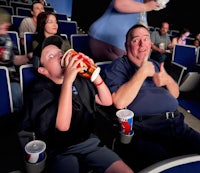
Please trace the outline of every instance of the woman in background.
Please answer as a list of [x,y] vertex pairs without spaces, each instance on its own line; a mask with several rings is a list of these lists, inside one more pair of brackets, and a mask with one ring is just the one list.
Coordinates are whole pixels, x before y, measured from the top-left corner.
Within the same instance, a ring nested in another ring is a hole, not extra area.
[[[58,34],[58,25],[56,16],[54,12],[47,11],[39,14],[37,20],[37,25],[36,32],[37,34],[34,40],[33,41],[33,56],[40,56],[41,54],[42,48],[42,44],[45,38],[49,37],[50,36],[57,35],[61,36],[59,32]],[[63,39],[63,44],[62,48],[63,52],[64,52],[70,48],[71,47],[68,39],[62,37]]]
[[190,34],[190,33],[189,29],[185,28],[183,28],[180,32],[176,38],[175,36],[172,40],[172,44],[171,42],[172,46],[172,48],[173,48],[175,44],[187,45],[185,44],[187,44],[186,40],[187,38]]

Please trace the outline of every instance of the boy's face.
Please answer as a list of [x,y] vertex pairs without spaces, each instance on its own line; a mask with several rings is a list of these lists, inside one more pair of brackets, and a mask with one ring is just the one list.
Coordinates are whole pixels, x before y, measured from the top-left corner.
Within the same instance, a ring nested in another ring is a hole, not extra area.
[[7,34],[8,31],[11,24],[9,23],[4,23],[0,24],[0,35],[4,35]]
[[47,45],[42,51],[41,57],[41,61],[42,67],[40,67],[38,68],[38,72],[43,75],[44,75],[50,79],[54,81],[61,81],[62,83],[63,78],[63,74],[64,70],[61,67],[61,61],[63,54],[61,50],[62,49],[60,49],[54,45]]

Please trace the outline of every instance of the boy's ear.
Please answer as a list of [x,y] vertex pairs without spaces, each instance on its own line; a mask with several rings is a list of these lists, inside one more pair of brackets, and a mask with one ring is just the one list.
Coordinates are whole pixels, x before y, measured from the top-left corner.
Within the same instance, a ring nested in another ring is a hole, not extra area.
[[46,73],[46,69],[43,67],[38,67],[37,71],[38,71],[39,74],[45,75]]

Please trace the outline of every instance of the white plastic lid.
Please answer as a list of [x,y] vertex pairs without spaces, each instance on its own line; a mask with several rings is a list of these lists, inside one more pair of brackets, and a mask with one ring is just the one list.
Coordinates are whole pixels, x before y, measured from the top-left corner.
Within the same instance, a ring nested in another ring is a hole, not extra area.
[[44,142],[40,140],[35,140],[28,142],[25,147],[25,151],[28,153],[40,153],[45,151],[46,147],[46,146],[45,142]]
[[133,117],[134,115],[134,114],[131,110],[127,109],[120,109],[122,110],[118,110],[116,113],[116,116],[121,119],[128,119]]
[[93,82],[97,77],[99,75],[101,68],[99,67],[97,67],[93,73],[90,80]]

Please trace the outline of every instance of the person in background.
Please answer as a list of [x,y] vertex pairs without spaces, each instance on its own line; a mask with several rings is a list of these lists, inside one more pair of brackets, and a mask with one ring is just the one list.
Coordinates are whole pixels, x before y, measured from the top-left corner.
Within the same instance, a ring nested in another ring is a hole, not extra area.
[[198,48],[199,46],[199,41],[200,40],[196,39],[193,41],[193,45]]
[[25,17],[22,21],[19,27],[19,32],[20,42],[22,50],[24,50],[24,32],[35,32],[36,30],[37,22],[37,18],[38,14],[45,11],[44,8],[43,4],[42,4],[38,1],[33,1],[31,8],[31,11],[32,17]]
[[196,50],[196,56],[197,54],[199,45],[199,41],[200,40],[196,39],[193,41],[193,44],[196,48],[195,52]]
[[[33,48],[33,56],[40,56],[41,54],[42,48],[42,44],[45,38],[55,35],[57,35],[61,36],[59,32],[58,31],[58,25],[56,16],[54,12],[46,11],[41,13],[40,13],[37,18],[37,22],[36,35],[34,39],[33,40],[33,44],[32,42]],[[68,39],[62,37],[63,39],[63,44],[61,49],[62,49],[64,53],[67,50],[71,48],[71,46]]]
[[133,127],[134,135],[130,144],[125,145],[117,141],[115,146],[115,150],[130,167],[136,172],[147,167],[156,162],[166,159],[187,154],[192,154],[196,153],[200,154],[200,133],[199,133],[184,123],[184,115],[177,110],[179,104],[177,99],[179,96],[179,89],[178,85],[170,75],[166,71],[164,67],[164,62],[160,63],[149,58],[151,50],[151,42],[149,30],[144,25],[136,24],[127,32],[126,39],[126,48],[127,54],[113,61],[110,65],[104,72],[103,78],[110,90],[113,98],[113,103],[117,109],[122,109],[127,108],[134,112]]
[[198,33],[197,35],[196,33],[195,39],[198,39],[200,42],[200,33]]
[[146,11],[147,12],[154,10],[160,7],[160,4],[153,0],[122,0],[124,1],[118,0],[111,0],[110,4],[104,14],[93,23],[90,27],[88,33],[90,37],[90,43],[89,41],[91,51],[95,60],[97,61],[108,60],[112,60],[118,58],[126,53],[124,45],[124,37],[127,31],[130,27],[136,23],[141,22],[147,25]]
[[152,44],[151,47],[152,50],[151,55],[150,57],[155,60],[159,62],[165,62],[165,67],[167,71],[170,71],[170,67],[172,55],[172,46],[170,37],[168,33],[169,29],[169,23],[165,21],[161,23],[160,30],[156,31],[153,31],[150,36]]
[[170,52],[166,50],[170,50],[172,49],[171,40],[169,34],[168,35],[169,29],[169,23],[167,22],[162,22],[161,27],[160,25],[160,30],[156,31],[156,30],[152,32],[150,36],[151,38],[152,43],[151,47],[152,51],[152,57],[156,57],[155,60],[157,60],[159,62],[164,62],[167,58],[167,53],[169,53]]
[[112,104],[112,100],[110,92],[99,74],[93,82],[77,74],[86,68],[77,65],[81,62],[80,56],[86,58],[93,63],[93,60],[81,53],[77,55],[68,54],[65,58],[62,68],[61,65],[61,61],[63,54],[61,49],[63,41],[59,36],[55,35],[46,38],[43,43],[42,46],[41,58],[38,59],[38,63],[36,67],[38,74],[38,76],[32,84],[27,96],[24,114],[23,128],[26,130],[30,130],[35,132],[37,138],[46,142],[47,146],[46,150],[47,154],[47,173],[64,173],[69,172],[78,173],[82,171],[82,167],[78,164],[81,162],[100,173],[134,173],[113,151],[104,146],[93,132],[93,118],[96,105],[97,104],[108,106]]
[[0,8],[0,17],[1,15],[0,22],[0,65],[8,67],[9,71],[10,78],[11,84],[12,97],[14,109],[15,113],[16,112],[20,111],[22,107],[22,95],[19,80],[19,67],[20,65],[28,63],[29,59],[28,59],[27,55],[19,55],[18,49],[17,49],[16,45],[14,45],[8,33],[9,28],[11,25],[11,16],[4,9]]
[[189,35],[190,35],[190,32],[188,28],[183,28],[180,32],[177,37],[172,38],[172,42],[171,45],[172,43],[172,48],[173,48],[175,44],[186,45],[187,44],[186,40]]

